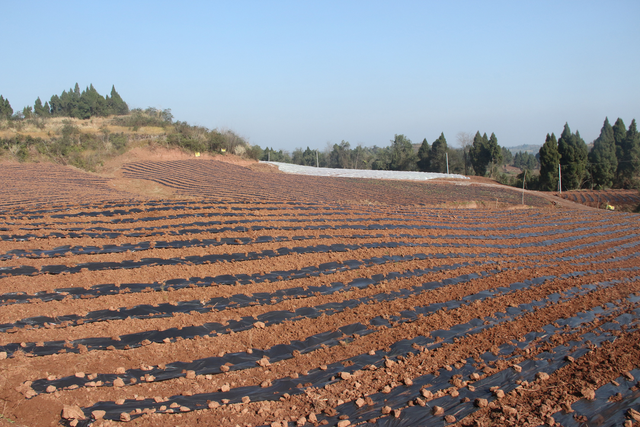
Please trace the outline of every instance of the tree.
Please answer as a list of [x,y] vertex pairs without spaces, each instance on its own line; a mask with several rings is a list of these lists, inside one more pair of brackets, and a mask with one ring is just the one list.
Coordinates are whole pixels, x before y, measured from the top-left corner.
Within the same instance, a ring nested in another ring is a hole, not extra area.
[[487,170],[491,171],[492,176],[496,173],[496,168],[502,161],[501,147],[498,144],[497,139],[494,133],[492,133],[490,138],[487,138],[486,132],[482,137],[478,131],[474,137],[473,144],[469,152],[470,159],[477,176],[486,176]]
[[486,133],[482,137],[478,130],[474,137],[472,146],[469,151],[469,157],[472,165],[475,171],[476,175],[480,176],[484,176],[486,173],[488,163],[489,164],[490,160],[488,157],[488,153],[485,147],[488,142],[488,137],[487,139]]
[[466,132],[459,132],[457,135],[457,140],[463,151],[464,163],[464,174],[468,176],[468,151],[474,140],[471,134]]
[[545,191],[553,191],[557,190],[559,177],[558,174],[558,166],[560,163],[560,154],[558,150],[558,144],[555,135],[552,133],[551,135],[547,134],[544,145],[539,149],[540,168],[539,189]]
[[107,102],[107,106],[109,113],[107,114],[124,115],[128,114],[129,110],[128,106],[123,100],[117,92],[114,85],[112,85],[111,96],[106,98]]
[[31,118],[33,114],[33,110],[31,106],[26,106],[23,108],[22,115],[25,119],[27,119]]
[[10,119],[13,114],[13,110],[8,100],[2,97],[4,96],[0,95],[0,118]]
[[[526,169],[531,171],[537,168],[538,159],[533,154],[526,152],[518,152],[514,157],[513,162],[513,166],[517,167],[523,170]],[[557,144],[556,147],[557,150]]]
[[[56,117],[63,116],[84,119],[96,116],[106,116],[112,114],[124,115],[129,113],[129,108],[112,85],[111,97],[108,96],[104,97],[99,94],[92,84],[83,91],[81,93],[77,82],[74,88],[67,91],[63,91],[61,95],[53,95],[48,103],[42,109],[49,111],[50,115]],[[169,110],[165,110],[167,117],[163,117],[169,124],[173,118]]]
[[430,167],[430,162],[429,157],[431,148],[425,137],[418,151],[418,160],[417,164],[420,171],[425,172],[429,171]]
[[390,148],[389,170],[409,171],[416,170],[417,166],[417,155],[414,153],[411,141],[403,135],[399,135],[396,134]]
[[562,167],[562,181],[563,189],[570,190],[581,188],[587,171],[587,165],[588,149],[583,139],[580,137],[579,132],[572,134],[567,122],[564,127],[563,132],[558,142],[558,150],[561,156],[560,163]]
[[260,160],[267,161],[287,163],[291,163],[291,158],[288,152],[282,150],[276,151],[272,148],[266,147],[264,151]]
[[606,118],[598,138],[594,141],[594,145],[588,156],[589,163],[588,168],[592,178],[592,182],[595,187],[599,189],[610,188],[613,184],[618,165],[616,154],[616,148],[613,130],[607,118]]
[[489,152],[490,160],[489,164],[492,178],[497,172],[497,168],[502,162],[502,154],[500,146],[498,145],[497,138],[494,133],[492,133],[487,145],[487,148]]
[[618,158],[622,157],[622,148],[623,142],[626,136],[626,130],[625,125],[622,119],[618,118],[612,128],[613,136],[615,142],[616,150],[616,155]]
[[329,156],[329,167],[334,168],[350,169],[350,143],[346,141],[342,140],[340,144],[334,144],[331,152]]
[[316,166],[316,151],[311,149],[307,146],[306,150],[303,153],[302,160],[303,158],[303,164],[309,166]]
[[352,161],[354,169],[366,169],[368,164],[369,159],[366,151],[362,144],[358,144],[355,149],[352,150]]
[[625,137],[621,145],[622,147],[622,158],[619,159],[618,170],[620,173],[618,179],[619,186],[625,188],[638,187],[637,177],[640,172],[640,140],[635,119],[633,119],[628,131],[625,132]]
[[447,152],[448,154],[449,172],[453,174],[465,174],[465,164],[464,153],[463,149],[454,149],[449,146]]
[[505,147],[501,147],[502,163],[502,164],[509,165],[513,164],[514,161],[514,157],[512,153],[509,149]]
[[80,112],[80,118],[85,119],[96,116],[105,116],[109,114],[106,98],[103,98],[92,85],[82,92],[79,102],[78,108]]
[[43,107],[41,99],[38,97],[35,102],[34,105],[33,111],[36,116],[41,117],[47,117],[49,114],[48,107],[47,109],[48,105],[47,103],[45,107],[44,105]]
[[446,140],[442,132],[441,135],[433,143],[431,147],[431,151],[429,156],[430,162],[430,169],[432,172],[445,173],[447,172],[447,155],[448,149]]

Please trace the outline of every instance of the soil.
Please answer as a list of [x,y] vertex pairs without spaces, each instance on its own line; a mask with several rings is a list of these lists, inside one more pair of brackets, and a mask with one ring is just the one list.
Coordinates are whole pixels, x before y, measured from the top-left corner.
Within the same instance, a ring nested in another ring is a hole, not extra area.
[[600,408],[607,408],[611,426],[631,422],[640,374],[640,287],[638,215],[551,203],[544,195],[517,192],[485,182],[460,185],[456,182],[418,183],[290,176],[231,156],[191,159],[176,153],[142,151],[96,175],[54,165],[2,165],[0,177],[0,426],[119,425],[167,426],[208,425],[252,426],[337,425],[554,425],[557,420],[596,423]]
[[637,212],[640,205],[640,193],[636,190],[612,189],[608,190],[584,190],[566,191],[562,193],[552,193],[557,197],[595,208],[606,209],[607,205],[613,206],[614,209],[620,211]]

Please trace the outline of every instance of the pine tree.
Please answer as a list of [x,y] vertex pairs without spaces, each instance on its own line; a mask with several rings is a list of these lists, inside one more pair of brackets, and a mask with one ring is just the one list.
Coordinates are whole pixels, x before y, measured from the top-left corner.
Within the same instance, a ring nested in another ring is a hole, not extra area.
[[636,187],[638,183],[637,180],[640,173],[640,136],[638,132],[635,119],[633,119],[628,131],[625,132],[625,137],[621,145],[623,157],[619,159],[618,168],[619,173],[618,180],[620,187],[627,188]]
[[447,156],[448,148],[446,139],[442,132],[441,135],[433,142],[429,156],[430,162],[430,169],[432,172],[445,173],[447,172]]
[[555,135],[552,133],[551,135],[547,134],[544,145],[539,149],[540,165],[540,177],[539,179],[540,189],[544,191],[553,191],[557,190],[558,182],[559,178],[558,173],[558,166],[560,162],[560,155],[558,149],[558,144]]
[[606,118],[598,138],[594,141],[594,145],[588,156],[589,164],[589,172],[591,173],[593,184],[596,188],[601,189],[610,188],[613,184],[618,164],[616,153],[616,148],[613,130],[607,118]]
[[486,173],[486,167],[488,163],[486,159],[486,152],[484,148],[484,140],[478,130],[474,137],[472,146],[469,151],[469,156],[470,160],[475,172],[479,176],[484,176]]
[[2,97],[4,96],[0,95],[0,118],[10,119],[13,114],[13,110],[8,100]]
[[40,98],[38,97],[35,102],[33,111],[36,116],[39,117],[49,117],[48,104],[44,104],[47,106],[43,106]]
[[430,155],[431,148],[425,137],[418,151],[418,166],[419,170],[425,172],[429,171],[430,167],[429,155]]
[[489,156],[490,160],[488,166],[490,166],[491,176],[495,175],[494,174],[494,170],[498,167],[497,166],[501,164],[502,160],[502,154],[500,146],[498,145],[497,138],[493,132],[488,141],[486,148],[489,152],[488,156]]
[[103,98],[91,84],[91,85],[82,92],[78,106],[82,120],[91,117],[108,115],[107,101]]
[[621,165],[620,160],[622,160],[625,155],[623,151],[623,147],[624,141],[626,137],[626,129],[623,120],[620,118],[618,118],[612,128],[616,149],[616,156],[619,162],[618,167],[616,171],[616,183],[619,187],[621,184],[621,177],[622,169],[620,169]]
[[499,165],[502,160],[502,155],[500,146],[498,145],[497,138],[493,132],[489,139],[485,133],[480,137],[479,130],[474,137],[473,144],[469,152],[471,162],[475,171],[477,176],[485,176],[489,169],[493,170],[495,166]]
[[113,84],[111,92],[111,97],[107,97],[107,108],[109,112],[108,114],[125,115],[129,113],[129,109],[127,104],[123,100],[117,92]]
[[580,137],[579,132],[572,134],[567,123],[566,123],[561,136],[558,142],[558,150],[561,156],[560,163],[562,166],[562,181],[563,189],[572,190],[581,188],[586,172],[587,165],[588,149],[582,138]]
[[63,111],[62,104],[59,96],[57,95],[53,95],[50,100],[50,104],[49,102],[51,116],[56,117],[61,116]]

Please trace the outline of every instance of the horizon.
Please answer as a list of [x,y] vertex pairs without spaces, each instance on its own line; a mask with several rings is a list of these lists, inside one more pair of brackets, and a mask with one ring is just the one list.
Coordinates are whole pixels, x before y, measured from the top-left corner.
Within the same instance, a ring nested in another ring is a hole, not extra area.
[[640,38],[636,17],[640,15],[640,2],[620,1],[606,3],[540,2],[528,4],[497,2],[477,4],[468,0],[445,4],[403,1],[392,5],[381,2],[269,3],[246,1],[231,4],[198,2],[177,6],[168,2],[90,4],[75,2],[4,5],[0,22],[6,33],[20,35],[5,46],[6,65],[0,71],[0,92],[17,113],[40,97],[43,103],[78,83],[82,90],[92,84],[102,96],[109,94],[112,84],[131,108],[170,108],[176,120],[213,129],[230,129],[252,144],[291,152],[297,148],[324,149],[328,143],[386,147],[395,134],[402,134],[418,145],[425,137],[430,144],[443,132],[451,147],[457,147],[458,132],[496,134],[500,146],[542,145],[547,133],[561,134],[565,122],[589,144],[598,136],[606,116],[612,124],[619,116],[627,126],[640,116],[640,82],[636,76],[640,58],[634,54]]

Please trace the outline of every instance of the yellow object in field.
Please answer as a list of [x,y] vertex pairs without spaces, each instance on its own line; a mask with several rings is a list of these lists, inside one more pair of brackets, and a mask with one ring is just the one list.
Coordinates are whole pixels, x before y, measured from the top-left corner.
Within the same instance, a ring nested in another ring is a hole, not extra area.
[[226,151],[225,147],[224,149],[223,147],[220,151],[222,152],[220,153],[225,153]]
[[607,204],[605,209],[608,210],[613,210],[611,211],[615,210],[615,207],[611,205]]
[[200,157],[200,152],[196,152],[195,155],[195,157]]

